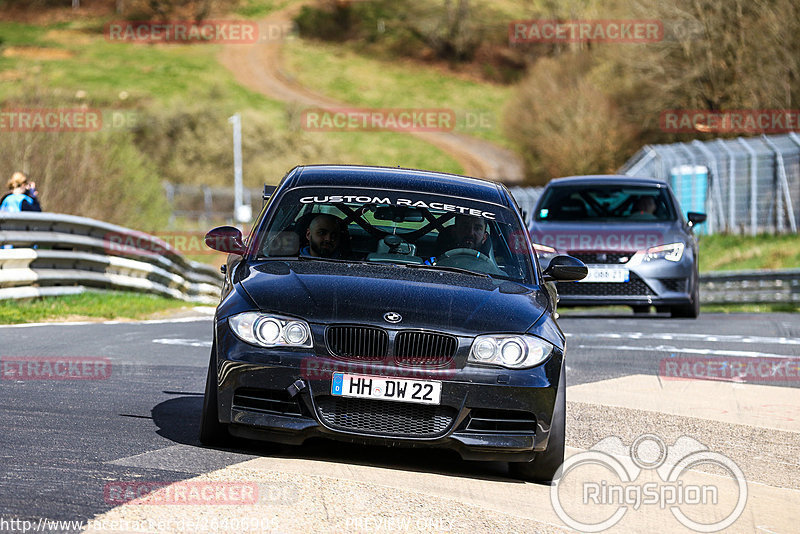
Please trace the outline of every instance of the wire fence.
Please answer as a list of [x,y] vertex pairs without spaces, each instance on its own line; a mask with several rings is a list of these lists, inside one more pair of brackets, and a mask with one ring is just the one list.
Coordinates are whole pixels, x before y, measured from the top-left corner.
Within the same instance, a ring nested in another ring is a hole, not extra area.
[[670,182],[684,211],[702,211],[709,215],[707,224],[700,227],[699,232],[712,233],[755,234],[764,233],[797,233],[797,222],[800,217],[800,137],[795,132],[785,135],[713,140],[709,141],[645,146],[624,165],[619,172],[630,176],[653,177]]
[[[726,233],[736,234],[783,233],[797,233],[800,216],[800,137],[795,132],[784,135],[729,139],[645,146],[618,171],[628,176],[657,178],[670,183],[685,213],[691,211],[707,213],[708,221],[694,230],[700,234]],[[205,228],[212,224],[234,223],[234,188],[171,184],[164,182],[164,188],[172,209],[170,227],[187,226]],[[511,192],[529,223],[543,187],[511,187]],[[259,213],[262,205],[262,189],[245,188],[242,201],[252,207],[253,214]]]
[[[168,229],[192,227],[199,229],[208,229],[211,225],[220,224],[237,224],[234,219],[234,187],[216,187],[163,182],[165,193],[172,210]],[[243,204],[251,206],[254,216],[260,212],[262,205],[262,195],[263,189],[255,188],[243,188]]]

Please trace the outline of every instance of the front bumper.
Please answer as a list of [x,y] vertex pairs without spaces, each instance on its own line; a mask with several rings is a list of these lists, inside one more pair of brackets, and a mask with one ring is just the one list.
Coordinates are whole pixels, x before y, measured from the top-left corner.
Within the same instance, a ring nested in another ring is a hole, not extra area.
[[[348,362],[300,350],[259,348],[243,342],[233,335],[224,320],[217,328],[217,356],[219,417],[233,436],[298,445],[311,438],[326,438],[356,443],[411,447],[439,447],[453,450],[468,460],[530,461],[535,452],[546,450],[563,357],[557,349],[543,365],[522,371],[459,365],[461,348],[451,367],[435,369],[425,369]],[[331,384],[333,372],[442,381],[441,405],[432,406],[390,401],[331,396]]]
[[658,307],[681,306],[691,304],[692,290],[697,282],[693,260],[689,257],[685,257],[679,263],[662,260],[630,267],[626,265],[588,264],[588,268],[624,268],[630,270],[630,282],[558,282],[559,306],[592,306],[615,305],[646,306],[652,305]]

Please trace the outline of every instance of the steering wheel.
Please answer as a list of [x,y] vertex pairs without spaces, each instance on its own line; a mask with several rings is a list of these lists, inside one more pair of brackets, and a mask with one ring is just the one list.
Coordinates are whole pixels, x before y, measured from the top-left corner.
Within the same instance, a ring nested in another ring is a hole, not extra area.
[[474,249],[468,248],[455,248],[441,254],[437,259],[456,258],[463,258],[478,259],[486,262],[494,266],[495,264],[492,259],[486,254]]

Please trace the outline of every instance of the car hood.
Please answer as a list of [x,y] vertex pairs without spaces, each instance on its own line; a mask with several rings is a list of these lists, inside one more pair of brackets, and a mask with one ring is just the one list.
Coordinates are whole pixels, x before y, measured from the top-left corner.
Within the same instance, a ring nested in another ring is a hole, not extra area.
[[[545,293],[517,283],[465,274],[389,265],[375,265],[321,261],[271,261],[251,264],[241,284],[261,310],[301,317],[313,323],[357,323],[399,328],[419,328],[444,330],[465,335],[493,332],[526,332],[546,310],[547,302]],[[383,317],[388,312],[400,313],[402,321],[391,326]]]
[[554,248],[561,253],[580,251],[622,251],[626,252],[642,250],[654,246],[676,242],[685,242],[686,238],[679,225],[673,222],[657,223],[650,222],[638,224],[634,222],[627,222],[623,224],[610,224],[571,222],[549,222],[547,223],[536,223],[530,227],[531,240],[535,243]]

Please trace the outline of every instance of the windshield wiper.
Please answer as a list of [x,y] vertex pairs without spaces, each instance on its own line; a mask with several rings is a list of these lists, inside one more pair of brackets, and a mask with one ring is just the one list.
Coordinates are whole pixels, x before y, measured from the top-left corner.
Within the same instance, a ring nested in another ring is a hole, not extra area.
[[456,267],[446,266],[439,266],[423,264],[403,264],[409,268],[417,268],[433,270],[453,272],[463,274],[465,274],[492,279],[494,278],[490,274],[470,270]]

